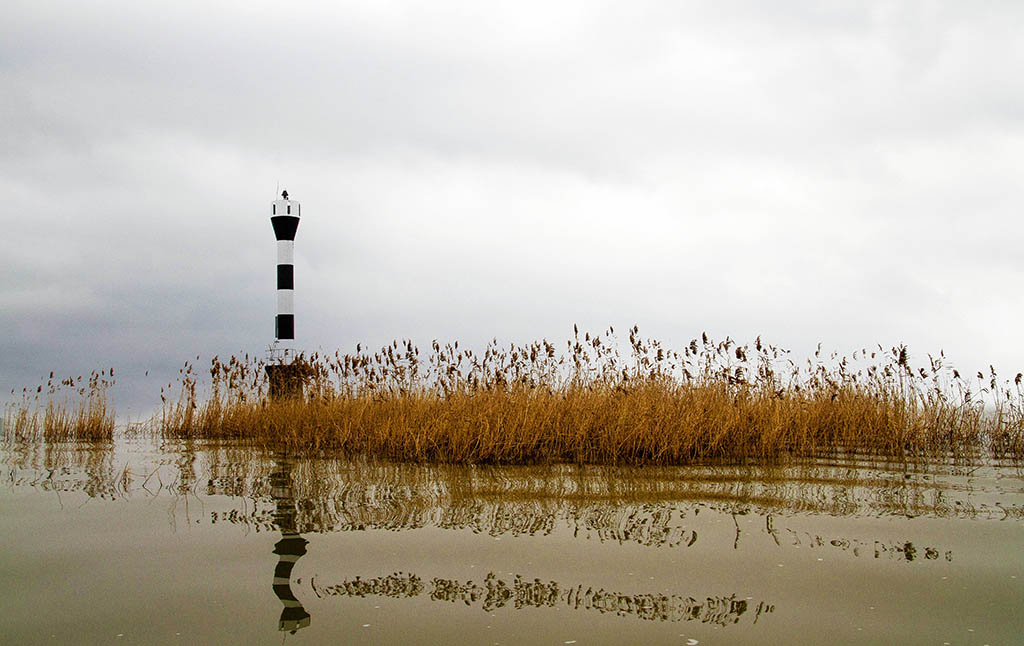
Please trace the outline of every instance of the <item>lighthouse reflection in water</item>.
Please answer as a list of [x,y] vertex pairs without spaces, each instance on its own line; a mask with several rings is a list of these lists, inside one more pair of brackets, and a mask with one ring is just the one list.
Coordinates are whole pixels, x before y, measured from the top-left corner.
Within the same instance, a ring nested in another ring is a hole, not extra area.
[[274,570],[273,591],[283,605],[278,626],[279,631],[295,632],[310,625],[310,616],[291,589],[291,574],[295,564],[306,552],[308,541],[299,534],[296,527],[296,507],[292,479],[293,464],[284,455],[278,455],[275,460],[275,467],[270,477],[271,485],[271,495],[275,505],[273,517],[275,525],[281,534],[281,539],[275,544],[274,553],[280,557]]

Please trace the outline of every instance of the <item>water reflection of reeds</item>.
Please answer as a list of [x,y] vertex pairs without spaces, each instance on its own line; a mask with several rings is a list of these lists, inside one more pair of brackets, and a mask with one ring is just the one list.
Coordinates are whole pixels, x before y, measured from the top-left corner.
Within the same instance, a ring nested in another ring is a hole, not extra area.
[[[298,507],[296,525],[302,532],[356,529],[409,529],[427,526],[467,529],[488,534],[549,534],[557,516],[582,527],[617,527],[633,536],[649,536],[651,543],[674,543],[686,536],[666,529],[667,510],[700,504],[728,513],[957,517],[972,518],[1024,518],[1024,508],[1013,503],[979,504],[971,498],[980,480],[1010,473],[1005,466],[982,462],[969,466],[937,464],[908,468],[883,462],[815,460],[789,466],[621,467],[561,465],[527,466],[422,465],[340,459],[290,457],[290,472]],[[268,500],[275,455],[238,446],[187,441],[145,448],[146,463],[114,467],[114,442],[14,443],[2,450],[10,482],[101,495],[127,495],[133,490]],[[1024,493],[1017,478],[1006,494]]]
[[115,499],[126,495],[132,488],[132,473],[127,467],[117,468],[114,461],[114,441],[96,441],[92,442],[19,442],[6,445],[3,451],[8,483],[15,486],[28,486],[51,492],[83,492],[91,498]]
[[615,468],[562,465],[539,467],[420,466],[314,459],[297,461],[293,473],[297,498],[303,502],[299,522],[306,532],[359,528],[404,529],[427,526],[470,529],[489,534],[550,532],[552,515],[574,519],[581,525],[607,516],[605,526],[621,527],[645,525],[654,528],[665,524],[656,518],[667,509],[699,504],[728,513],[928,516],[941,517],[1024,517],[1019,505],[979,506],[970,503],[970,482],[946,472],[895,472],[857,466],[835,467],[812,464],[783,468]]
[[631,594],[579,584],[569,585],[516,575],[509,582],[490,572],[481,583],[435,577],[427,585],[418,575],[399,572],[387,576],[364,579],[357,577],[334,584],[310,583],[317,597],[361,597],[380,596],[400,599],[416,597],[424,593],[433,601],[459,603],[488,612],[503,608],[519,610],[544,607],[596,612],[651,621],[679,622],[695,621],[724,627],[738,623],[745,614],[754,622],[763,614],[773,612],[774,606],[761,600],[749,615],[753,604],[734,595],[697,597],[656,593]]
[[[765,518],[764,532],[776,543],[907,560],[952,559],[950,551],[934,546],[915,546],[912,541],[868,540],[774,528],[780,519],[795,515],[882,516],[988,519],[1024,519],[1024,506],[975,496],[978,479],[1006,473],[991,465],[938,465],[910,470],[878,462],[823,460],[782,467],[742,467],[734,466],[633,468],[563,465],[506,467],[380,463],[339,459],[286,457],[236,446],[185,441],[151,448],[145,462],[115,466],[113,442],[20,444],[3,451],[9,484],[112,499],[130,496],[222,496],[241,501],[243,507],[208,512],[210,522],[243,525],[256,531],[278,531],[282,526],[272,507],[274,482],[286,464],[290,487],[289,532],[302,533],[379,530],[399,531],[430,527],[499,536],[546,535],[562,530],[603,542],[686,549],[703,543],[695,516],[702,508],[731,516],[736,525],[735,548],[746,538],[737,519],[751,515]],[[1005,493],[1021,494],[1020,479],[1011,479]]]

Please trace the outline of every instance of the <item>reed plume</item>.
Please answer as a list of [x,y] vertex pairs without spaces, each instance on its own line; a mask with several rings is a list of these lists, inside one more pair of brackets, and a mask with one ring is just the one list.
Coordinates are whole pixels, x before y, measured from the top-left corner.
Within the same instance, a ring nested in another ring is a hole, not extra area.
[[115,425],[114,410],[109,401],[108,391],[115,385],[112,368],[82,376],[57,379],[51,370],[45,385],[40,385],[33,391],[27,388],[22,390],[20,403],[6,406],[4,417],[3,434],[6,439],[17,441],[40,441],[53,442],[86,440],[91,441],[106,441],[112,439]]
[[562,351],[546,340],[523,345],[490,343],[480,352],[434,341],[424,354],[410,340],[395,341],[371,353],[358,346],[353,354],[314,354],[299,358],[305,384],[303,397],[268,399],[264,363],[254,358],[211,359],[208,382],[201,384],[194,364],[187,361],[181,371],[177,399],[163,393],[164,408],[152,426],[165,437],[229,440],[307,451],[325,450],[408,461],[462,463],[527,463],[680,464],[710,460],[767,461],[839,451],[855,451],[906,458],[988,451],[997,455],[1024,456],[1024,418],[1019,380],[1001,382],[993,370],[976,381],[963,378],[940,357],[929,357],[929,365],[913,368],[907,347],[857,351],[850,358],[817,354],[802,364],[795,362],[788,351],[758,340],[752,346],[702,335],[678,351],[641,336],[635,325],[628,333],[628,343],[620,343],[611,328],[601,334],[575,332]]

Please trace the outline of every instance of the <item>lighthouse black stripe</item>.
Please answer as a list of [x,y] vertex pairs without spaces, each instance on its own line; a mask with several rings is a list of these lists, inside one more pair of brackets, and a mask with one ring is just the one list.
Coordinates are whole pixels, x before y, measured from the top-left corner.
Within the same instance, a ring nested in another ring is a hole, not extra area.
[[277,289],[294,289],[294,266],[290,264],[277,264]]
[[294,340],[294,314],[278,314],[275,318],[276,338],[280,340]]
[[299,218],[295,216],[274,216],[271,219],[275,234],[277,240],[294,240],[299,222]]
[[283,560],[278,562],[274,572],[274,577],[277,578],[289,579],[295,563],[293,562]]
[[274,584],[272,587],[275,594],[281,601],[297,601],[297,599],[292,592],[289,584]]

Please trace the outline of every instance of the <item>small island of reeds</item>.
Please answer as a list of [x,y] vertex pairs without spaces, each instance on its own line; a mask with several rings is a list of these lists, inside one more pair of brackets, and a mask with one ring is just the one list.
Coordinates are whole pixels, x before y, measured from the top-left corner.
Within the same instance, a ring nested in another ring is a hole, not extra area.
[[[1019,372],[1013,379],[1000,379],[991,367],[988,373],[963,374],[947,364],[941,353],[913,366],[906,346],[858,350],[848,357],[833,354],[796,361],[789,351],[761,342],[715,341],[704,334],[678,350],[641,337],[635,326],[622,343],[611,328],[599,335],[576,331],[563,350],[544,340],[523,345],[491,343],[481,352],[435,341],[424,353],[410,341],[397,341],[373,351],[300,356],[296,364],[303,381],[302,395],[269,398],[264,361],[249,356],[211,359],[207,374],[190,361],[181,368],[180,381],[161,390],[162,410],[144,425],[166,439],[228,441],[301,452],[323,452],[400,461],[497,464],[546,463],[665,465],[713,461],[778,461],[793,457],[852,451],[900,459],[983,454],[1024,457],[1024,403]],[[4,435],[24,439],[101,439],[114,433],[113,413],[105,398],[113,376],[113,370],[61,383],[78,389],[78,404],[53,399],[58,390],[51,374],[47,392],[26,390],[22,403],[7,407]]]

